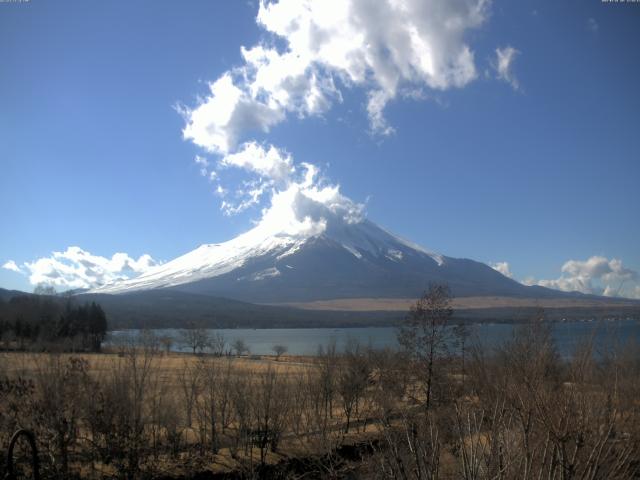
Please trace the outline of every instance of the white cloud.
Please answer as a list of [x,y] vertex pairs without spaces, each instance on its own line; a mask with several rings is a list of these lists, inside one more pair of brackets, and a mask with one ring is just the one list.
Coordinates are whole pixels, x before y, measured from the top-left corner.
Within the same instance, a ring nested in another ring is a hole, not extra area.
[[388,94],[382,90],[377,90],[369,93],[369,98],[367,104],[367,110],[369,117],[371,128],[374,132],[378,132],[384,135],[389,135],[394,133],[394,129],[388,124],[386,119],[384,116],[384,109],[389,99]]
[[[292,177],[296,171],[291,155],[271,145],[266,147],[253,142],[249,142],[242,145],[238,151],[224,156],[219,163],[220,169],[237,168],[258,177],[251,180],[244,180],[240,187],[236,189],[234,196],[236,200],[225,199],[220,206],[223,213],[228,216],[238,214],[259,203],[264,194],[271,191],[275,187],[285,188],[292,181]],[[226,192],[219,184],[216,192],[224,198]]]
[[289,231],[312,228],[325,228],[317,226],[326,222],[328,218],[338,217],[349,222],[355,222],[363,219],[364,206],[354,202],[341,194],[339,185],[331,185],[322,178],[317,167],[308,163],[296,164],[290,154],[272,145],[266,146],[251,142],[243,145],[239,152],[225,156],[220,162],[221,168],[238,168],[257,177],[251,180],[245,180],[230,198],[226,191],[219,185],[221,196],[226,196],[221,205],[221,209],[225,215],[235,215],[259,203],[264,194],[270,193],[270,206],[262,210],[262,218],[258,223],[271,232]]
[[227,194],[227,190],[219,184],[216,187],[216,188],[215,192],[218,196],[223,197]]
[[2,268],[18,273],[21,273],[21,269],[18,266],[13,260],[9,260],[2,265]]
[[[200,170],[200,174],[203,176],[209,176],[209,163],[208,159],[199,155],[196,155],[194,159],[195,162],[198,166]],[[211,172],[214,173],[215,175],[215,172]]]
[[516,59],[520,54],[520,52],[511,46],[495,49],[496,57],[493,63],[493,66],[496,72],[497,78],[510,84],[514,90],[519,90],[520,86],[519,82],[513,71],[513,65]]
[[274,190],[269,207],[263,210],[262,217],[253,231],[258,234],[266,237],[283,233],[289,235],[319,233],[344,223],[355,223],[364,220],[364,205],[355,202],[341,194],[339,185],[326,184],[319,175],[319,171],[314,165],[303,163],[285,188],[278,190]]
[[499,272],[503,275],[509,278],[513,278],[513,274],[510,270],[510,266],[508,262],[497,262],[489,265],[495,270]]
[[28,274],[30,283],[34,285],[42,284],[69,289],[82,288],[90,288],[133,277],[145,272],[159,264],[150,255],[146,254],[140,256],[137,260],[124,253],[116,253],[110,258],[94,255],[76,246],[66,248],[65,252],[53,252],[51,256],[24,263],[22,272]]
[[257,130],[268,131],[270,127],[284,118],[283,112],[273,109],[249,95],[247,91],[240,88],[235,85],[230,72],[226,72],[221,78],[210,84],[210,95],[194,109],[182,108],[182,112],[188,122],[183,131],[184,138],[191,140],[197,145],[211,152],[225,153],[235,146],[241,133],[245,131]]
[[293,160],[289,154],[272,146],[265,148],[255,142],[248,142],[242,146],[238,152],[226,155],[220,162],[221,166],[228,167],[232,166],[244,169],[276,182],[287,182],[295,170],[293,166]]
[[595,19],[591,17],[587,19],[587,27],[591,32],[596,33],[599,31],[599,25]]
[[236,190],[235,195],[239,200],[235,202],[226,200],[223,201],[221,205],[221,209],[226,216],[231,216],[242,212],[255,205],[259,204],[263,195],[271,185],[271,182],[259,180],[243,181],[243,187]]
[[576,291],[587,294],[640,298],[640,285],[636,285],[640,278],[637,272],[624,266],[620,259],[610,259],[600,256],[593,256],[586,260],[568,260],[562,267],[560,277],[556,279],[544,280],[527,279],[526,284],[533,284],[565,291]]
[[290,113],[301,117],[321,114],[329,109],[332,103],[343,99],[337,84],[348,87],[359,86],[369,91],[367,109],[372,130],[383,135],[393,132],[384,117],[384,109],[387,103],[395,98],[401,87],[428,88],[439,90],[465,86],[477,77],[473,51],[465,38],[467,32],[482,25],[487,17],[489,0],[381,0],[373,3],[365,0],[281,0],[272,2],[261,2],[257,18],[258,24],[284,47],[277,48],[266,42],[242,50],[244,65],[225,73],[209,85],[210,93],[194,108],[181,107],[186,121],[183,136],[209,151],[225,155],[231,152],[246,133],[252,131],[267,132]]
[[613,259],[609,260],[601,256],[594,256],[585,261],[579,261],[571,260],[565,263],[562,268],[562,272],[570,276],[575,277],[600,278],[606,282],[621,280],[633,280],[637,279],[638,273],[623,266],[622,262],[618,259]]

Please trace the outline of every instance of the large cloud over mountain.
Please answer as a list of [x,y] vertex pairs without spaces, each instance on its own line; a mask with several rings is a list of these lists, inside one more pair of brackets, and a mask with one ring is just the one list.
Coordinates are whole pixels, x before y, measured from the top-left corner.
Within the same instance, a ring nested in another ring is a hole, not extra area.
[[372,130],[383,134],[392,132],[383,115],[386,104],[395,98],[403,87],[443,90],[465,86],[478,76],[473,51],[465,37],[469,31],[482,25],[487,17],[489,0],[382,0],[375,2],[364,0],[279,0],[274,2],[261,2],[257,18],[258,23],[269,36],[269,40],[241,50],[244,64],[223,74],[209,85],[209,93],[195,108],[181,107],[187,123],[183,132],[185,138],[213,153],[225,154],[233,150],[246,133],[253,130],[266,131],[292,114],[301,117],[320,114],[328,110],[333,102],[342,99],[341,87],[361,87],[367,90],[367,109]]
[[261,219],[257,222],[260,231],[266,236],[282,233],[293,234],[299,232],[312,230],[318,233],[322,231],[330,219],[350,223],[360,221],[364,215],[364,205],[353,201],[340,192],[340,186],[327,181],[315,165],[308,163],[296,164],[290,154],[271,145],[265,146],[252,142],[243,145],[238,152],[224,157],[218,164],[223,168],[239,168],[251,177],[233,192],[234,200],[223,200],[222,209],[228,214],[236,213],[258,203],[264,193],[270,196],[269,206],[262,210]]

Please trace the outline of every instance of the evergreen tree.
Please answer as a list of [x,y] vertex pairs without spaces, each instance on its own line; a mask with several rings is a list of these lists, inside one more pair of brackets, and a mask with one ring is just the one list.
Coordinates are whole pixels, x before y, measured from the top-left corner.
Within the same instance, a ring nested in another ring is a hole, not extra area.
[[94,351],[99,351],[106,335],[107,329],[107,321],[105,313],[101,306],[93,302],[92,302],[89,308],[89,317],[88,331],[91,343],[91,349]]

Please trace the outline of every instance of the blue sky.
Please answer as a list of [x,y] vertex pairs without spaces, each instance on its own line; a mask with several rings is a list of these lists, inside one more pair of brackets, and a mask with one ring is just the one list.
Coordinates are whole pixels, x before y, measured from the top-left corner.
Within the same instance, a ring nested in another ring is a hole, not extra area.
[[[401,78],[396,88],[384,87],[380,72],[368,72],[363,80],[347,80],[338,67],[316,60],[318,74],[336,84],[322,91],[330,105],[302,112],[296,104],[279,105],[265,130],[249,121],[229,145],[203,148],[201,137],[184,138],[183,130],[199,107],[211,96],[208,84],[249,63],[240,50],[260,45],[285,53],[291,39],[256,23],[259,3],[237,1],[113,2],[35,0],[0,4],[0,198],[3,214],[0,254],[0,287],[32,290],[27,266],[76,245],[94,260],[122,252],[135,261],[145,254],[165,262],[202,244],[225,241],[250,228],[270,199],[265,192],[257,204],[235,215],[225,215],[217,186],[233,193],[250,170],[219,167],[219,162],[252,140],[290,155],[297,166],[306,161],[318,166],[325,181],[340,185],[341,194],[366,205],[367,217],[390,230],[445,255],[471,258],[488,263],[508,262],[508,272],[520,281],[546,281],[558,288],[575,287],[577,278],[596,290],[623,282],[626,296],[635,294],[640,261],[640,104],[639,81],[640,4],[609,4],[598,1],[496,1],[484,4],[481,20],[470,18],[465,8],[481,1],[462,0],[442,9],[436,1],[424,3],[440,15],[461,15],[470,25],[453,37],[425,23],[431,48],[444,59],[433,75]],[[473,75],[451,81],[447,61],[466,48],[472,53]],[[382,127],[366,109],[373,91],[383,91],[390,97],[384,106]],[[194,156],[208,159],[207,176],[216,171],[213,181],[202,175]],[[496,49],[515,54],[500,70]]]

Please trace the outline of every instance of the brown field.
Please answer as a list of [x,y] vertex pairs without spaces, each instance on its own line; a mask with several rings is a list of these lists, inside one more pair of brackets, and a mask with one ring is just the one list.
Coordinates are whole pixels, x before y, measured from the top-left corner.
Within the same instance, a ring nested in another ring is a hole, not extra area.
[[[256,374],[272,369],[277,373],[299,374],[315,366],[312,357],[294,356],[282,356],[277,362],[274,356],[265,355],[258,358],[247,357],[207,357],[209,361],[220,367],[228,362],[232,364],[234,371],[239,373]],[[0,373],[5,373],[11,375],[20,375],[33,376],[40,366],[50,358],[51,354],[46,353],[0,352],[0,360],[3,365],[0,369]],[[203,359],[203,356],[184,353],[164,353],[154,356],[154,364],[162,378],[167,379],[177,378],[178,374],[187,366],[194,366]],[[115,364],[122,361],[122,357],[115,352],[106,351],[102,353],[62,353],[56,355],[64,362],[71,358],[80,358],[87,361],[90,373],[99,374],[112,371]]]
[[[582,299],[547,299],[500,297],[457,297],[452,300],[452,307],[459,310],[472,309],[515,308],[557,308],[562,309],[583,308],[632,307],[639,307],[640,303],[634,300]],[[415,303],[417,299],[381,298],[353,298],[349,299],[338,299],[307,302],[296,302],[272,304],[310,310],[345,311],[392,311],[405,312]]]

